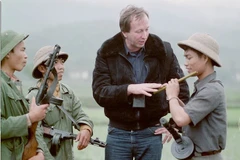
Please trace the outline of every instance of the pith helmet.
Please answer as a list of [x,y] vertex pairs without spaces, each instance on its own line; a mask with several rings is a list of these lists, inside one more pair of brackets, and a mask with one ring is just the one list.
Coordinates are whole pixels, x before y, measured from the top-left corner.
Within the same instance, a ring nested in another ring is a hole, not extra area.
[[[45,46],[43,47],[37,51],[34,57],[34,65],[32,73],[32,76],[37,79],[43,78],[42,77],[42,73],[38,70],[37,66],[44,62],[48,59],[50,54],[52,54],[54,50],[54,46]],[[66,52],[60,51],[58,55],[58,57],[61,57],[62,58],[66,61],[68,58],[68,54]]]
[[222,66],[220,61],[219,54],[219,46],[216,40],[211,37],[210,35],[203,33],[195,33],[186,40],[182,41],[181,41],[178,43],[179,47],[180,47],[185,50],[189,47],[194,49],[206,55],[213,60],[216,64],[216,66],[220,67]]
[[27,38],[29,35],[20,34],[12,30],[8,30],[6,31],[1,33],[1,62],[5,56],[19,43]]

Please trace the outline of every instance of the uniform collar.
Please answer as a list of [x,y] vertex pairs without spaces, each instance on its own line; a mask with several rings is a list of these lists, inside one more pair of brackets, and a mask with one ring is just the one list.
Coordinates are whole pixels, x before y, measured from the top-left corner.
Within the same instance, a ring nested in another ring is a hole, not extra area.
[[194,82],[194,86],[196,90],[198,90],[203,87],[203,86],[211,81],[216,79],[216,71],[214,71],[214,72],[208,75],[208,76],[201,80],[196,80],[198,81]]
[[1,71],[1,78],[2,76],[4,80],[8,82],[11,81],[13,82],[20,81],[14,74],[13,77],[10,77],[7,73],[2,70]]
[[4,80],[8,82],[12,80],[11,79],[5,72],[1,70],[1,76]]

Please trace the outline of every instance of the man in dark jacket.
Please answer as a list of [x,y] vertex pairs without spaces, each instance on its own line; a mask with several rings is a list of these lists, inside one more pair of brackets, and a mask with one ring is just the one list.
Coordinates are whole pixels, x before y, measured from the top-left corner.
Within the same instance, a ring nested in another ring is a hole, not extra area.
[[[95,68],[93,72],[93,81],[92,83],[93,95],[97,103],[104,108],[105,114],[110,119],[107,140],[107,146],[105,152],[105,160],[131,160],[134,158],[137,160],[158,160],[161,158],[162,144],[162,133],[167,133],[163,141],[169,141],[171,137],[165,128],[162,128],[159,124],[159,119],[167,114],[169,110],[165,92],[161,92],[154,94],[163,84],[168,82],[172,78],[180,78],[184,76],[183,72],[180,67],[177,58],[173,53],[170,44],[162,41],[159,37],[153,34],[149,34],[149,18],[148,14],[144,9],[133,6],[128,6],[122,12],[120,18],[120,26],[121,32],[104,42],[98,51],[95,64]],[[180,86],[181,90],[179,97],[183,102],[187,102],[189,98],[188,84],[184,81]],[[169,48],[164,48],[164,42],[167,47]]]

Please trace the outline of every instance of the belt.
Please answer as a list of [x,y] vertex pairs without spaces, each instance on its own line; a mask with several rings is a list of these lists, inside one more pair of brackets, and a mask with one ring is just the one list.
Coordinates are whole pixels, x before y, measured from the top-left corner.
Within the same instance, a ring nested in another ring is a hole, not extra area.
[[110,120],[109,126],[110,126],[120,129],[128,131],[136,131],[145,129],[149,127],[160,126],[162,126],[158,123],[160,122],[146,123],[140,123],[128,124],[120,123]]
[[216,154],[221,152],[221,150],[218,150],[214,151],[204,152],[200,153],[195,151],[194,154],[194,156],[198,157],[203,156],[207,156]]

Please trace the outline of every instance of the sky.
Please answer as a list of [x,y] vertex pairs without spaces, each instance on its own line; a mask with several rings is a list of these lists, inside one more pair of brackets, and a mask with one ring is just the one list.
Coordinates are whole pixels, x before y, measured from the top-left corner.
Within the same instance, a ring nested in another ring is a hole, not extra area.
[[231,8],[240,9],[240,1],[238,0],[66,0],[64,1],[75,2],[82,2],[84,1],[88,3],[95,4],[100,4],[104,6],[110,6],[114,7],[115,6],[119,6],[119,5],[123,7],[125,5],[132,4],[136,4],[148,7],[149,6],[156,6],[164,3],[167,4],[182,6],[195,7],[205,8],[212,7],[216,7]]
[[[61,23],[70,23],[82,20],[91,20],[108,19],[118,21],[120,10],[130,4],[136,5],[140,7],[144,7],[149,13],[153,23],[159,19],[158,17],[165,19],[172,18],[173,16],[183,18],[187,21],[196,21],[196,19],[204,17],[204,21],[205,21],[215,27],[218,23],[227,22],[223,25],[230,28],[234,25],[240,25],[239,19],[240,19],[240,0],[46,0],[37,1],[31,0],[3,0],[1,12],[2,16],[2,29],[10,28],[11,27],[22,30],[22,28],[29,28],[27,26],[31,23],[27,21],[34,21],[36,25],[34,28],[30,28],[30,30],[38,29]],[[23,19],[22,24],[17,26],[13,22],[21,19]],[[163,12],[168,13],[168,15],[162,14]],[[60,21],[59,17],[63,17]],[[183,21],[182,25],[184,25]]]
[[226,4],[230,5],[235,7],[240,4],[239,0],[230,0],[231,3],[228,3],[228,0],[147,0],[149,1],[143,0],[120,0],[122,1],[116,0],[66,0],[64,1],[80,2],[85,1],[91,3],[101,3],[105,5],[106,4],[121,4],[125,3],[127,4],[131,3],[145,4],[153,3],[157,4],[162,1],[169,2],[167,3],[177,4],[192,5],[207,5],[205,4],[215,5],[226,6]]

